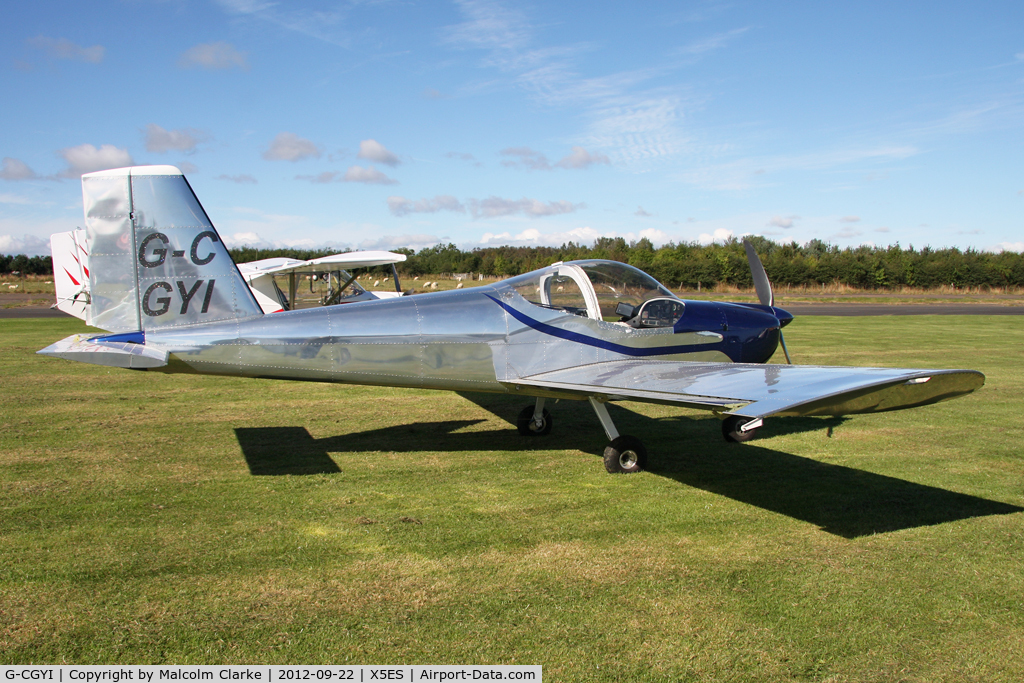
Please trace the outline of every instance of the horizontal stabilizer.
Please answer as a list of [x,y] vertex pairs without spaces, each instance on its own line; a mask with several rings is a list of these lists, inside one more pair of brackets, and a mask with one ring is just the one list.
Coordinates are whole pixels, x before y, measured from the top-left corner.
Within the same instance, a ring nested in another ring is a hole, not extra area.
[[73,335],[57,342],[37,352],[40,354],[103,366],[136,369],[155,368],[167,365],[169,355],[167,351],[143,344],[118,341],[92,341],[88,335]]

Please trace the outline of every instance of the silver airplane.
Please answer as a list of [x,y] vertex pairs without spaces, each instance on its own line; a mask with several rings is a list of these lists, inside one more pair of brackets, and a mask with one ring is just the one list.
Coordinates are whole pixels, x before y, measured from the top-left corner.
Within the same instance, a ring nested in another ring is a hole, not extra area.
[[45,355],[107,366],[170,373],[192,373],[524,395],[532,399],[519,416],[518,432],[529,437],[550,433],[553,420],[545,405],[549,399],[588,400],[610,442],[604,453],[605,468],[612,473],[633,473],[646,467],[647,451],[639,438],[619,434],[607,410],[607,401],[633,400],[708,410],[721,417],[725,439],[746,442],[769,416],[843,415],[909,408],[957,397],[983,386],[984,376],[977,371],[813,366],[767,364],[782,340],[782,329],[793,317],[774,305],[770,284],[752,247],[746,246],[761,304],[681,300],[643,271],[619,262],[590,260],[562,263],[491,284],[467,289],[264,314],[183,174],[171,165],[106,170],[82,176],[86,231],[90,250],[90,321],[108,334],[75,334],[38,352]]

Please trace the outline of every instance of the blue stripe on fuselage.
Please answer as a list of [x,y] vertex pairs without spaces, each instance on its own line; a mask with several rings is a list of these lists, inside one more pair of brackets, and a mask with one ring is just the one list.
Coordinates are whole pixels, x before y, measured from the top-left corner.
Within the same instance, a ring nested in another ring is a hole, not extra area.
[[539,321],[532,318],[488,294],[487,296],[520,322],[538,331],[548,335],[629,356],[640,357],[686,353],[714,350],[724,352],[724,341],[712,344],[682,345],[659,347],[636,348],[592,337],[553,326]]

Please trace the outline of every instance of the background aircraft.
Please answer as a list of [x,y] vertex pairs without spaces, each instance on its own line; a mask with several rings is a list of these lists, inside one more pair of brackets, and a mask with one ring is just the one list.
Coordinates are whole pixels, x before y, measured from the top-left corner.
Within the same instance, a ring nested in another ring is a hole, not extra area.
[[[336,305],[403,296],[395,264],[406,260],[406,255],[383,251],[362,251],[336,254],[307,261],[285,258],[274,258],[238,264],[239,271],[250,287],[263,312],[272,313],[319,305]],[[352,270],[391,264],[395,292],[368,291],[359,285]],[[310,296],[301,297],[300,287],[308,283]]]
[[104,170],[82,176],[89,261],[89,323],[111,334],[74,335],[41,350],[41,354],[108,366],[172,373],[181,372],[484,392],[517,393],[535,400],[520,413],[517,427],[522,435],[544,435],[552,429],[552,418],[544,403],[551,398],[589,401],[609,439],[603,458],[608,472],[638,472],[648,457],[640,438],[619,434],[606,408],[607,401],[636,400],[709,410],[723,418],[723,433],[730,440],[747,440],[768,416],[855,414],[920,406],[966,394],[984,385],[984,375],[975,371],[807,366],[767,364],[781,341],[781,329],[793,316],[774,306],[769,284],[752,250],[748,249],[761,304],[682,301],[648,275],[623,263],[595,260],[561,263],[493,284],[466,289],[265,314],[181,172],[170,165]]
[[[238,264],[238,268],[264,313],[271,313],[323,305],[333,305],[403,296],[395,263],[406,261],[406,255],[385,251],[359,251],[335,254],[306,261],[288,258],[273,258]],[[86,230],[77,230],[50,235],[56,297],[55,307],[90,323],[89,248]],[[390,264],[395,291],[367,291],[350,271]],[[309,285],[309,295],[299,289],[304,283]]]

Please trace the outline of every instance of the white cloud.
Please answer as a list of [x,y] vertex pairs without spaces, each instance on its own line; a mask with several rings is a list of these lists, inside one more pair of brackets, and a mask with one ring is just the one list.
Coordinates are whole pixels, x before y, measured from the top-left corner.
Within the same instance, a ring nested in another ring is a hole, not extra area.
[[69,178],[77,178],[86,173],[103,170],[133,166],[134,162],[128,151],[109,144],[102,145],[98,148],[90,144],[83,144],[78,146],[62,149],[56,153],[67,161],[68,167],[60,173],[60,177]]
[[688,142],[679,132],[678,122],[681,117],[682,102],[678,96],[663,92],[653,92],[639,96],[632,96],[625,94],[610,95],[601,98],[591,107],[589,116],[591,120],[587,130],[586,140],[589,145],[615,151],[616,160],[629,164],[638,164],[674,155],[682,151]]
[[873,231],[880,233],[888,233],[890,232],[890,228],[883,226],[878,228],[877,228]]
[[863,235],[862,231],[859,231],[852,228],[846,228],[830,236],[833,238],[842,239],[849,239]]
[[1019,242],[1000,242],[993,250],[997,252],[1007,251],[1016,252],[1024,252],[1024,242],[1017,241]]
[[105,53],[105,47],[97,45],[86,48],[78,45],[64,38],[56,39],[41,35],[27,40],[30,46],[42,50],[51,58],[94,63],[99,63],[103,60]]
[[175,130],[167,130],[156,124],[148,124],[144,133],[147,151],[161,153],[173,150],[188,152],[194,151],[199,143],[208,140],[210,136],[203,131],[191,128]]
[[423,234],[404,234],[406,235],[385,236],[364,240],[358,244],[358,248],[364,250],[391,250],[404,247],[417,250],[435,245],[445,240],[435,235]]
[[583,204],[574,204],[565,200],[548,202],[525,198],[518,200],[510,200],[492,196],[482,200],[469,199],[470,210],[474,218],[493,218],[521,214],[531,218],[535,218],[570,213],[582,208]]
[[698,242],[705,245],[717,242],[726,242],[734,237],[733,231],[723,228],[718,228],[713,231],[713,233],[701,233],[698,237]]
[[434,213],[442,211],[465,212],[465,208],[455,197],[448,195],[439,195],[431,199],[422,199],[414,201],[398,196],[387,197],[387,204],[391,213],[396,216],[402,216],[412,213]]
[[179,67],[184,68],[198,67],[213,70],[221,70],[234,68],[249,69],[249,65],[247,61],[247,53],[239,51],[232,44],[222,41],[195,45],[184,52],[180,57],[178,63]]
[[175,165],[182,173],[186,175],[190,175],[198,173],[199,169],[196,165],[191,163],[187,161],[179,161]]
[[399,165],[401,162],[399,158],[374,139],[370,139],[361,141],[357,158],[384,164],[393,167]]
[[654,215],[644,210],[642,206],[638,206],[638,208],[634,215],[640,217],[649,217]]
[[372,184],[397,184],[397,181],[387,176],[376,169],[372,166],[367,167],[351,166],[347,170],[342,180],[345,182],[356,182]]
[[281,132],[276,136],[262,156],[267,160],[284,160],[294,162],[309,158],[320,158],[322,152],[317,145],[309,140],[300,137],[290,132]]
[[314,183],[321,184],[335,182],[341,182],[343,178],[339,172],[326,171],[316,175],[296,175],[295,180],[305,180]]
[[768,221],[768,225],[785,229],[791,228],[794,224],[794,217],[790,217],[774,216]]
[[6,204],[29,205],[35,203],[27,197],[25,197],[8,193],[0,193],[0,204]]
[[711,164],[691,169],[678,176],[683,181],[705,189],[722,190],[742,190],[769,184],[764,178],[767,174],[788,171],[820,171],[869,161],[902,159],[917,154],[918,150],[911,146],[880,146],[847,148],[793,155],[783,155],[743,158],[719,164]]
[[527,229],[515,235],[505,232],[496,234],[487,232],[481,236],[479,243],[483,245],[506,245],[515,246],[560,245],[571,241],[581,244],[591,244],[597,239],[604,235],[588,226],[573,229],[565,232],[543,233],[534,228]]
[[397,181],[389,177],[371,166],[367,167],[350,166],[344,174],[334,171],[326,171],[316,175],[298,175],[294,177],[298,180],[305,180],[312,183],[321,184],[336,182],[357,182],[371,184],[397,184]]
[[0,178],[11,181],[33,179],[37,177],[34,171],[23,162],[17,159],[5,157],[2,162],[2,169],[0,169]]
[[455,159],[468,162],[475,162],[476,160],[473,154],[467,153],[453,152],[449,152],[444,155],[446,158]]
[[669,235],[659,230],[643,230],[639,234],[629,233],[621,235],[613,231],[604,233],[587,226],[556,232],[544,232],[534,227],[528,228],[516,234],[507,231],[499,233],[484,232],[478,242],[470,244],[465,247],[506,245],[513,246],[537,246],[544,245],[557,246],[570,242],[589,245],[601,237],[622,237],[630,243],[645,237],[657,246],[670,241]]
[[530,38],[529,26],[521,13],[506,9],[496,2],[485,0],[457,0],[457,4],[468,19],[464,22],[447,28],[444,33],[445,42],[455,45],[496,51],[500,53],[516,51],[526,46]]
[[230,235],[226,235],[222,237],[226,245],[230,248],[245,246],[256,247],[262,247],[269,244],[260,237],[260,235],[254,232],[237,232]]
[[[223,230],[221,234],[226,245],[230,248],[246,246],[262,249],[283,248],[328,249],[340,252],[348,249],[375,250],[393,250],[397,248],[409,248],[416,250],[432,246],[447,240],[449,238],[426,234],[408,234],[368,238],[358,243],[351,243],[336,240],[320,241],[312,238],[288,239],[265,239],[262,234],[278,234],[281,219],[308,223],[303,217],[276,216],[267,214],[260,214],[248,228],[234,231]],[[358,226],[359,234],[374,234],[380,231],[379,226]],[[235,209],[246,213],[251,210]],[[313,229],[307,225],[306,231]],[[259,219],[267,219],[265,223]]]
[[15,237],[12,235],[0,235],[0,253],[11,255],[24,254],[29,256],[38,255],[49,255],[50,251],[49,240],[31,235],[27,234],[20,238]]
[[500,155],[507,157],[512,157],[501,162],[505,166],[512,168],[524,167],[530,170],[551,170],[552,166],[544,154],[531,149],[527,147],[516,147],[501,150]]
[[257,180],[254,176],[247,174],[229,175],[223,174],[216,177],[217,180],[223,180],[240,184],[257,184]]
[[583,169],[598,163],[608,164],[610,161],[607,156],[599,153],[591,153],[581,146],[573,146],[570,153],[553,165],[544,154],[528,147],[516,147],[503,149],[499,154],[509,158],[501,162],[504,166],[515,168],[524,167],[529,170],[551,170],[555,167],[566,169]]
[[848,215],[850,216],[845,216],[839,219],[839,222],[846,223],[855,223],[861,220],[859,216],[853,215]]
[[316,3],[311,7],[303,7],[301,3],[286,3],[258,0],[217,0],[217,4],[229,12],[244,15],[268,22],[284,30],[291,31],[340,47],[351,48],[351,39],[346,32],[344,19],[352,6],[360,3],[333,3],[334,7],[328,8],[332,3]]
[[637,84],[665,74],[665,68],[655,68],[616,73],[592,78],[580,78],[577,57],[593,48],[584,44],[531,47],[535,30],[521,13],[485,0],[464,0],[458,4],[466,21],[445,30],[445,42],[454,47],[487,51],[481,66],[498,69],[510,83],[525,90],[542,103],[554,107],[571,107],[593,121],[585,138],[585,145],[614,151],[613,158],[626,162],[636,162],[679,152],[682,146],[676,123],[679,113],[678,97],[673,89],[654,90],[643,93],[636,93]]
[[[227,214],[222,218],[216,218],[215,223],[227,246],[233,247],[246,245],[261,248],[316,248],[325,245],[308,236],[318,234],[317,226],[313,225],[307,216],[268,213],[261,210],[247,207],[234,207],[221,212]],[[304,235],[298,238],[266,239],[260,236],[267,235]]]
[[671,54],[696,56],[723,47],[734,38],[746,32],[750,27],[746,27],[721,33],[693,42],[687,45],[674,50]]
[[656,247],[664,244],[670,241],[672,237],[663,231],[656,229],[651,228],[640,231],[639,235],[641,238],[645,238],[651,241]]
[[570,154],[557,162],[556,166],[567,169],[581,169],[586,168],[594,164],[609,164],[610,161],[608,157],[600,153],[596,153],[592,154],[580,146],[573,146]]

